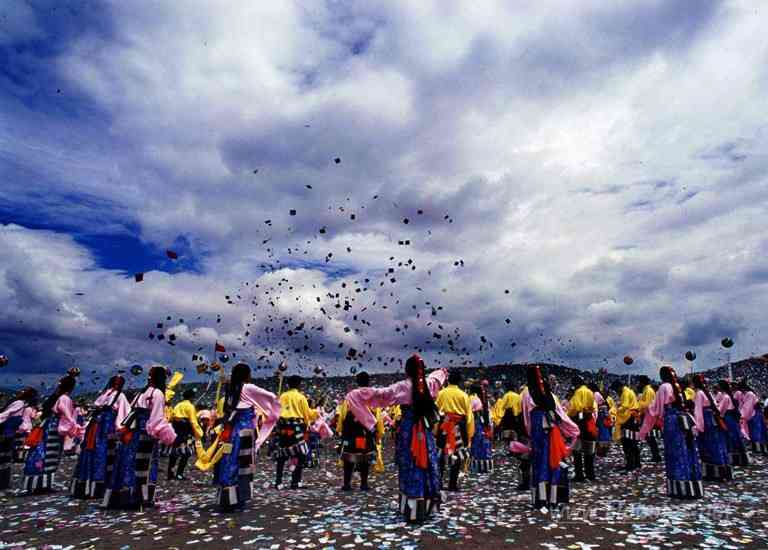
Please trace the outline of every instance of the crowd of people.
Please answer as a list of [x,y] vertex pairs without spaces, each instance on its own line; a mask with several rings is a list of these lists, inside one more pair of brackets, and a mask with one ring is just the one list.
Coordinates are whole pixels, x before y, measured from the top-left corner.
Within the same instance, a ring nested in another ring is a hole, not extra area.
[[[80,409],[72,399],[80,371],[70,370],[44,400],[33,387],[21,390],[0,409],[0,491],[12,489],[30,495],[52,492],[63,454],[70,450],[78,455],[73,472],[64,472],[74,499],[97,499],[105,509],[142,509],[154,506],[161,454],[168,454],[167,479],[184,481],[190,460],[202,472],[211,472],[216,501],[223,511],[243,510],[254,497],[252,487],[259,452],[274,460],[274,488],[301,491],[303,470],[317,464],[320,446],[335,446],[343,472],[341,491],[352,491],[357,472],[361,491],[368,491],[370,470],[384,468],[383,443],[390,432],[399,481],[399,510],[406,522],[423,523],[449,494],[459,490],[466,475],[489,475],[496,460],[514,460],[519,470],[519,491],[529,491],[535,509],[567,506],[573,486],[596,481],[596,463],[619,443],[628,473],[641,468],[641,445],[648,445],[652,462],[665,462],[667,497],[693,500],[705,494],[704,482],[729,482],[737,469],[749,466],[752,453],[768,454],[767,408],[747,379],[708,381],[702,374],[679,378],[672,366],[661,367],[659,385],[645,376],[636,376],[633,384],[623,378],[573,376],[571,380],[559,380],[536,365],[525,366],[525,379],[465,379],[465,369],[429,371],[418,354],[407,359],[401,380],[384,386],[373,386],[367,372],[356,373],[353,386],[333,393],[315,386],[311,401],[304,392],[310,383],[298,375],[280,377],[276,393],[253,383],[250,366],[239,362],[221,382],[210,408],[197,408],[202,401],[193,388],[175,392],[181,377],[160,366],[150,368],[145,386],[129,396],[122,375],[113,376],[88,407]],[[12,469],[16,463],[23,467],[20,486],[12,487]]]

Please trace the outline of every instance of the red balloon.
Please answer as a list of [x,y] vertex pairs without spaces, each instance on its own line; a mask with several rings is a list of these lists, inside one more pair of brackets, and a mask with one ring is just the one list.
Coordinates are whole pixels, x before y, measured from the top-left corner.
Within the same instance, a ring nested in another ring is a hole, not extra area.
[[623,360],[626,366],[627,365],[632,365],[634,362],[633,358],[630,356],[625,356]]

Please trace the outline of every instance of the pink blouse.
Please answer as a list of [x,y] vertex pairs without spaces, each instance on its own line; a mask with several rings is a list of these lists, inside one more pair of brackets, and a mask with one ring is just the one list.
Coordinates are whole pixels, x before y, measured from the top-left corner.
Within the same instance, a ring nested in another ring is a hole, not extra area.
[[99,396],[93,404],[97,407],[106,407],[113,403],[112,407],[117,413],[115,424],[118,428],[130,412],[130,404],[124,393],[121,392],[115,401],[115,389],[108,389]]
[[708,408],[711,406],[709,400],[703,390],[697,390],[695,395],[694,404],[694,416],[696,424],[696,430],[701,433],[705,432],[704,412],[704,408]]
[[482,410],[482,402],[477,396],[473,396],[471,399],[471,404],[472,410],[473,412],[477,412]]
[[171,445],[176,440],[176,434],[172,426],[167,420],[165,414],[165,397],[162,391],[151,386],[143,393],[139,397],[137,401],[137,407],[149,409],[150,414],[146,426],[147,433],[152,437],[167,445]]
[[25,402],[21,400],[16,400],[11,403],[0,415],[0,424],[6,422],[9,418],[23,415],[25,407]]
[[[643,423],[638,436],[640,440],[644,440],[647,435],[653,427],[657,419],[663,419],[665,406],[675,401],[674,391],[670,383],[664,381],[660,386],[653,401],[646,411]],[[704,428],[698,425],[698,420],[694,417],[695,424],[694,429],[700,431]]]
[[599,407],[604,405],[605,404],[605,400],[601,394],[600,392],[594,392],[594,398],[597,406]]
[[[387,407],[397,405],[412,405],[412,382],[409,378],[383,388],[374,388],[370,387],[353,389],[345,398],[355,419],[370,431],[374,430],[376,423],[376,417],[368,408]],[[434,399],[446,380],[448,375],[447,369],[439,369],[431,373],[427,378],[427,384],[431,395]]]
[[326,439],[331,437],[335,434],[328,424],[321,409],[318,409],[318,413],[319,413],[317,418],[310,427],[310,431],[317,433],[321,439]]
[[[555,402],[555,412],[561,421],[559,427],[564,437],[569,438],[574,438],[579,436],[580,430],[578,426],[570,419],[561,405]],[[536,406],[535,402],[529,392],[525,392],[522,398],[522,410],[524,422],[528,434],[532,433],[531,432],[530,414]]]
[[735,409],[735,407],[729,395],[725,392],[721,392],[716,395],[716,400],[720,414],[724,416],[727,411]]
[[41,413],[35,408],[27,405],[24,409],[22,417],[22,422],[18,430],[18,433],[26,433],[31,431],[33,427],[33,421],[40,416]]
[[740,402],[740,410],[742,421],[746,423],[755,415],[755,407],[758,402],[758,398],[754,392],[749,391],[741,395]]
[[280,416],[280,404],[279,399],[276,395],[253,384],[249,383],[243,385],[237,409],[254,409],[262,418],[261,426],[258,425],[258,416],[254,420],[254,426],[258,431],[258,436],[254,445],[254,450],[258,450],[273,430]]
[[65,394],[60,396],[54,405],[52,411],[59,417],[58,432],[60,436],[73,438],[81,436],[84,432],[84,427],[79,425],[77,421],[74,404],[69,395]]

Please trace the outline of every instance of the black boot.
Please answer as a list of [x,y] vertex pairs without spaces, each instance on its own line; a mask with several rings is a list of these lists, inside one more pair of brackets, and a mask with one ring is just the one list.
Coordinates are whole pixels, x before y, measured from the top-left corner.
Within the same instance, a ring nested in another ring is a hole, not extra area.
[[343,482],[342,491],[352,491],[351,482],[354,469],[354,465],[352,462],[344,461],[343,464]]
[[651,434],[649,434],[646,440],[650,448],[652,455],[651,461],[655,463],[659,463],[663,460],[660,455],[658,442],[655,437]]
[[286,460],[285,458],[278,458],[276,462],[276,470],[275,487],[279,487],[282,483],[283,478],[283,474]]
[[302,479],[302,474],[304,466],[304,461],[303,457],[299,456],[296,466],[292,474],[291,489],[299,489]]
[[517,491],[526,491],[530,490],[530,481],[531,477],[530,460],[521,460],[519,468],[520,476],[520,482],[516,488]]
[[461,462],[457,460],[450,468],[449,473],[449,480],[448,491],[453,492],[459,492],[458,482],[461,466]]
[[574,462],[575,476],[573,479],[574,482],[581,482],[585,481],[583,463],[583,454],[579,451],[573,451]]
[[171,452],[169,459],[167,473],[167,480],[171,480],[175,479],[174,469],[177,461],[177,456],[175,452]]
[[185,479],[184,474],[189,458],[189,457],[185,455],[181,456],[178,462],[178,466],[176,476],[176,478],[181,480]]
[[360,491],[368,491],[369,489],[368,483],[368,479],[370,464],[366,461],[359,464],[359,470],[361,482],[360,483]]
[[587,454],[584,456],[585,466],[585,474],[587,479],[591,481],[595,480],[595,454]]

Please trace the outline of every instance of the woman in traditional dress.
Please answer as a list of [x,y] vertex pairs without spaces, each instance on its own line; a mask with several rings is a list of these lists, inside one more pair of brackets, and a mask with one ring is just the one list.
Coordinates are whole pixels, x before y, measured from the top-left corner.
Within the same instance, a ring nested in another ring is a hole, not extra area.
[[563,461],[570,452],[565,443],[564,438],[576,439],[580,432],[578,427],[568,416],[563,408],[557,403],[548,383],[543,377],[539,365],[529,365],[526,370],[528,391],[523,398],[522,404],[523,418],[526,430],[530,437],[531,483],[532,505],[537,509],[544,507],[555,508],[569,504],[568,468]]
[[665,366],[660,369],[661,385],[646,413],[640,432],[640,440],[644,439],[659,418],[663,418],[664,455],[667,483],[667,495],[672,498],[685,499],[694,499],[704,497],[700,459],[695,441],[696,421],[685,409],[684,396],[673,367]]
[[407,522],[420,523],[426,520],[441,501],[441,488],[438,450],[432,430],[438,421],[438,412],[434,399],[447,377],[447,370],[441,369],[426,376],[424,361],[417,355],[413,355],[406,361],[405,370],[407,379],[384,388],[359,388],[351,391],[346,397],[350,410],[358,422],[371,432],[375,429],[377,418],[371,411],[372,408],[400,405],[402,414],[396,438],[396,457],[399,475],[399,509]]
[[739,384],[739,388],[741,392],[740,406],[740,410],[742,426],[742,431],[748,434],[751,445],[752,452],[758,454],[768,454],[768,435],[766,432],[766,426],[759,398],[751,388],[746,380],[742,380]]
[[725,422],[727,430],[726,435],[726,442],[729,455],[729,463],[733,466],[745,466],[749,465],[751,461],[748,450],[745,445],[740,420],[740,414],[730,383],[725,380],[720,380],[717,385],[719,392],[716,396],[716,400],[720,414],[723,418]]
[[599,390],[599,387],[593,383],[588,386],[594,392],[594,398],[597,409],[597,416],[596,421],[598,434],[596,454],[601,457],[605,457],[609,451],[612,439],[612,429],[614,424],[613,417],[615,414],[615,402],[610,396],[606,399]]
[[25,412],[36,405],[38,397],[37,391],[33,388],[24,388],[14,398],[0,413],[0,491],[4,491],[10,488],[14,448],[17,441],[17,434],[21,432],[25,416]]
[[40,441],[30,447],[26,460],[24,470],[24,487],[28,494],[41,494],[53,491],[54,478],[61,459],[63,448],[62,442],[64,437],[76,437],[82,434],[84,427],[77,425],[74,404],[70,396],[76,385],[76,378],[69,374],[60,379],[56,391],[46,399],[42,406],[42,430]]
[[117,442],[116,431],[128,414],[130,405],[123,391],[125,379],[121,376],[112,376],[101,394],[94,402],[94,409],[85,429],[85,436],[80,447],[80,454],[73,475],[71,486],[71,496],[78,499],[102,498],[113,472]]
[[[218,487],[217,502],[224,511],[241,510],[252,497],[251,487],[255,471],[255,454],[271,433],[280,416],[280,403],[277,396],[251,383],[251,369],[246,363],[239,363],[233,367],[231,377],[224,400],[223,416],[224,424],[219,440],[223,453],[215,466],[213,483]],[[259,416],[262,422],[259,427]]]
[[167,372],[164,366],[153,366],[149,372],[147,385],[136,395],[131,404],[131,409],[119,430],[120,442],[117,449],[117,458],[112,477],[104,494],[103,506],[108,508],[129,509],[154,508],[154,502],[159,460],[159,444],[171,445],[176,440],[176,434],[165,415],[165,396]]
[[697,441],[704,470],[704,481],[723,481],[733,479],[732,468],[730,464],[726,439],[727,427],[721,415],[714,398],[706,386],[703,375],[698,374],[693,377],[693,386],[696,391],[694,399],[694,412],[696,421]]
[[475,426],[475,430],[472,439],[470,451],[471,461],[471,468],[473,472],[482,473],[488,473],[493,471],[493,451],[492,444],[493,438],[492,431],[493,429],[490,417],[488,400],[485,385],[487,382],[483,384],[474,384],[470,389],[470,396]]

